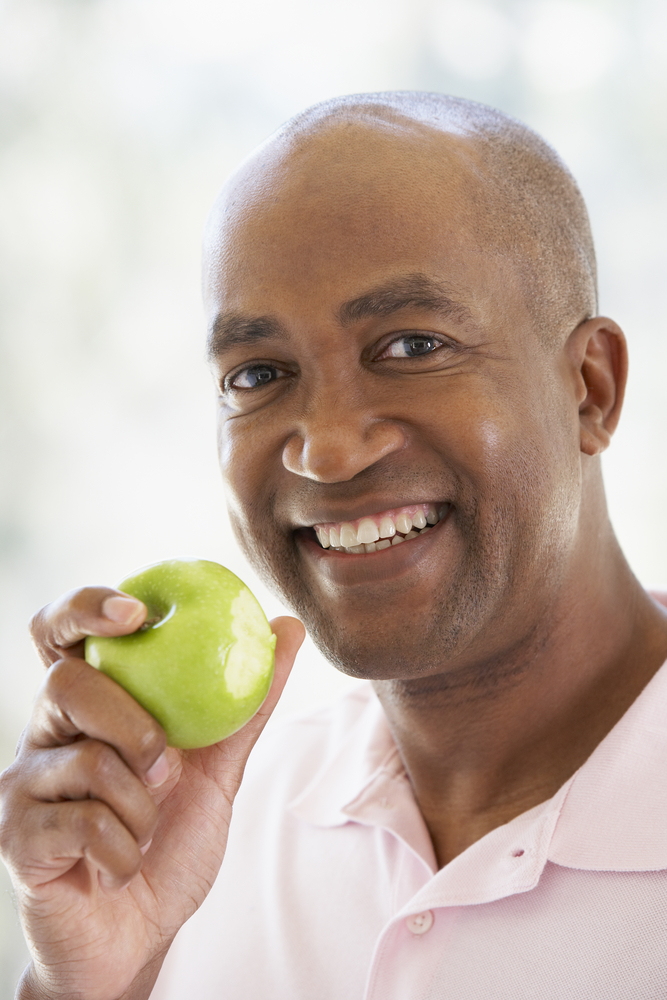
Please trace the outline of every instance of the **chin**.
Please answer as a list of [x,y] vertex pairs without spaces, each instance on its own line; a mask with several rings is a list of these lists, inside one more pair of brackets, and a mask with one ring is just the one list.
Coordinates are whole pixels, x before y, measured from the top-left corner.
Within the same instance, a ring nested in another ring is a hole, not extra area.
[[475,682],[474,672],[486,660],[485,675],[487,684],[489,671],[504,669],[492,652],[503,647],[508,615],[517,602],[511,581],[517,577],[510,553],[497,543],[503,535],[499,531],[487,544],[470,530],[461,560],[423,585],[406,589],[400,579],[377,588],[371,582],[340,599],[340,589],[330,596],[317,580],[310,580],[296,542],[276,544],[276,538],[254,539],[247,529],[236,533],[240,543],[255,571],[304,624],[313,642],[334,667],[350,676],[377,681],[431,679],[440,688]]
[[476,586],[455,588],[449,595],[441,595],[439,600],[431,595],[431,606],[416,613],[414,608],[401,614],[393,610],[380,617],[369,614],[359,621],[359,616],[336,615],[313,603],[312,596],[302,592],[297,595],[282,592],[282,600],[287,601],[304,623],[312,640],[332,665],[349,676],[372,680],[418,679],[429,676],[457,674],[478,639],[488,632],[496,604],[487,586],[482,601]]

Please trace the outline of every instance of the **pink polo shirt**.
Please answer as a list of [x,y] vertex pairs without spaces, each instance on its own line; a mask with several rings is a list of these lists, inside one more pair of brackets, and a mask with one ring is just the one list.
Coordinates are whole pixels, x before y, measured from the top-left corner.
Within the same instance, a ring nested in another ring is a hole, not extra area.
[[252,755],[235,811],[226,861],[209,898],[178,935],[153,994],[153,1000],[457,1000],[665,1000],[667,996],[667,663],[580,770],[549,800],[492,831],[438,872],[432,845],[380,706],[369,684],[362,684],[337,704],[267,731]]

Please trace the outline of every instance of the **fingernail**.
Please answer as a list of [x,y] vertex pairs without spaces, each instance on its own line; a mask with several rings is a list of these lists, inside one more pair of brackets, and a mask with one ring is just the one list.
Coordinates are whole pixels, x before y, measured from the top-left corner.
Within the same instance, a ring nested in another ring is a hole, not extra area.
[[152,839],[151,838],[144,846],[140,848],[140,854],[145,855],[149,849],[152,843]]
[[113,596],[108,598],[103,602],[102,609],[103,615],[110,620],[118,624],[127,624],[135,617],[140,606],[140,602],[130,597]]
[[154,787],[158,786],[165,781],[169,773],[169,765],[167,761],[166,754],[163,752],[147,772],[145,778],[147,785]]

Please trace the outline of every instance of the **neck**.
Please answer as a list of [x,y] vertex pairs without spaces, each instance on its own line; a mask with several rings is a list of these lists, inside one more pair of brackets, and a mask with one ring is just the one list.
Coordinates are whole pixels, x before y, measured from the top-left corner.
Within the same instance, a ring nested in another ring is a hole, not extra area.
[[375,686],[403,759],[420,808],[431,834],[440,867],[489,831],[551,797],[584,762],[621,717],[667,657],[667,615],[643,590],[632,574],[610,530],[603,559],[596,559],[597,575],[579,574],[568,580],[532,632],[510,649],[466,664],[420,680],[375,682]]

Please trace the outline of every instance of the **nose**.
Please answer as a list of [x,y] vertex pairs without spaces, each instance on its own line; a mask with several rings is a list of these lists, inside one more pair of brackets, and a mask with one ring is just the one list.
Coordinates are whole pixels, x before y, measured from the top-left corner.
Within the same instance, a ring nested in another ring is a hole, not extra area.
[[347,481],[393,452],[401,450],[406,444],[405,432],[400,422],[371,414],[357,406],[348,406],[322,401],[300,423],[285,445],[282,456],[284,468],[295,474],[321,483],[331,483]]

